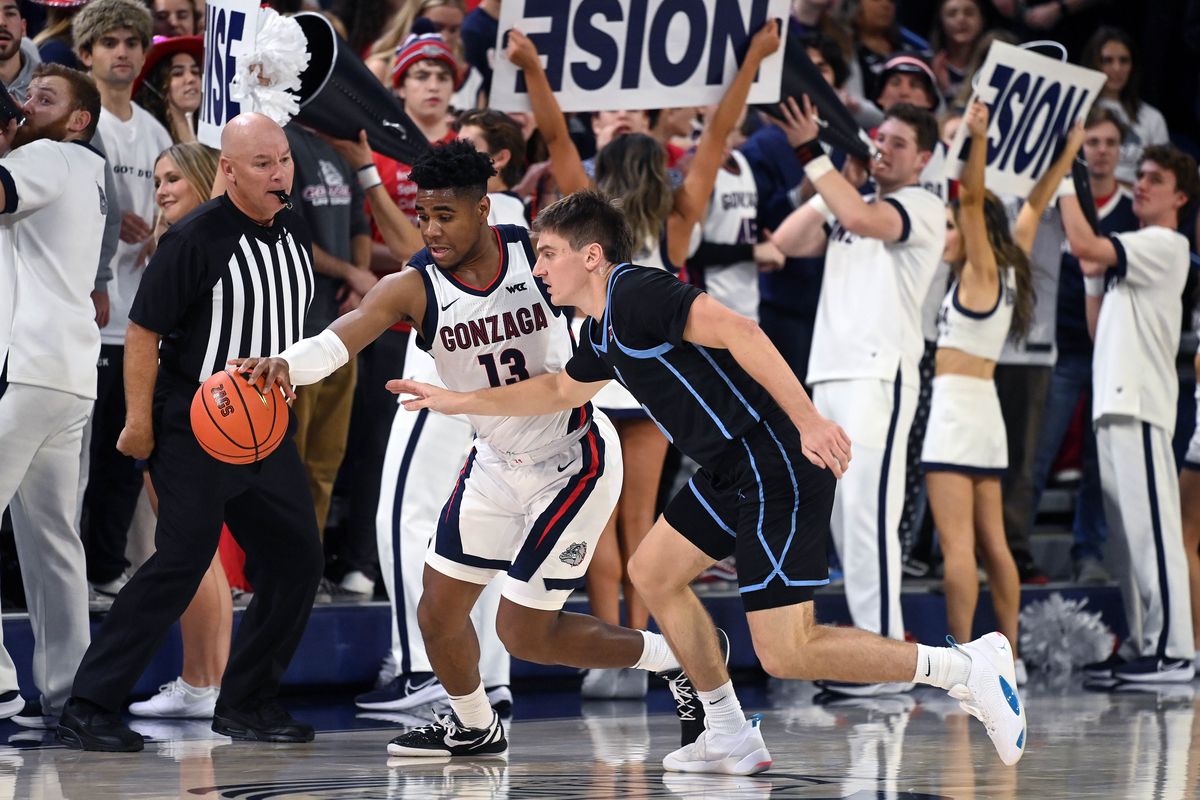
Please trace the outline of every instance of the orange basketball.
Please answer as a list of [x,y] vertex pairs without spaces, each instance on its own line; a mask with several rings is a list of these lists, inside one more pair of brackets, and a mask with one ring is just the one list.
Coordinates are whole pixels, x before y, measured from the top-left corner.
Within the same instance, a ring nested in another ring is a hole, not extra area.
[[233,464],[248,464],[263,459],[281,443],[288,426],[288,408],[281,391],[274,386],[262,394],[240,373],[229,368],[208,378],[198,389],[192,401],[190,412],[191,426],[198,442],[208,454],[221,461]]

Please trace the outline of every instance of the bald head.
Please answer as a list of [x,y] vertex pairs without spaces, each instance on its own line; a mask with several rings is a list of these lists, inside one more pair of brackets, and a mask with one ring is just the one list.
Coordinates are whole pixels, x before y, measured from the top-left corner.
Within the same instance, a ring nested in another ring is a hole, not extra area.
[[281,127],[266,115],[256,112],[245,112],[231,119],[224,127],[221,136],[221,154],[235,159],[256,149],[266,149],[282,141],[286,143],[286,138]]
[[229,197],[242,212],[261,224],[269,224],[282,207],[277,192],[291,192],[294,170],[287,138],[281,127],[268,117],[260,113],[246,112],[229,121],[222,131],[220,167],[227,183]]

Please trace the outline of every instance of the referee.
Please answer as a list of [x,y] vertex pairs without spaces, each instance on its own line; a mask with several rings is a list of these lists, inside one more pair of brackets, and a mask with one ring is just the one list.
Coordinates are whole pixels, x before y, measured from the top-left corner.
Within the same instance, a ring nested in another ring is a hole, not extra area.
[[164,235],[134,299],[126,341],[125,382],[128,416],[117,447],[128,455],[149,460],[151,478],[160,498],[155,553],[122,589],[81,664],[57,731],[59,742],[78,750],[142,751],[144,739],[121,722],[120,713],[126,696],[153,656],[169,626],[187,607],[215,552],[223,519],[247,554],[247,574],[256,590],[234,641],[214,713],[213,730],[237,739],[285,742],[312,741],[313,727],[293,719],[276,701],[278,685],[305,628],[324,563],[306,474],[290,437],[265,459],[252,465],[227,465],[203,453],[190,428],[189,407],[198,384],[224,367],[229,358],[275,354],[299,339],[313,290],[311,242],[301,220],[286,201],[294,177],[291,156],[283,130],[265,116],[247,113],[232,120],[223,131],[220,164],[228,192],[202,206]]

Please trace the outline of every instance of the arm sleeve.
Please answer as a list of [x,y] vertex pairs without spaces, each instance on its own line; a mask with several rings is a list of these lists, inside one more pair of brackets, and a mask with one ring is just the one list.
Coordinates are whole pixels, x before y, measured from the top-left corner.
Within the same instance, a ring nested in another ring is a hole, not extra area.
[[144,273],[129,314],[130,320],[165,337],[177,328],[194,302],[210,285],[209,261],[198,247],[184,236],[168,231],[162,238]]
[[588,327],[594,323],[589,319],[585,324],[582,334],[583,341],[579,345],[571,358],[566,364],[565,369],[569,377],[576,381],[586,383],[610,380],[614,378],[614,374],[607,364],[600,358],[588,340]]
[[664,270],[641,267],[627,270],[615,277],[612,290],[610,319],[615,321],[615,335],[626,347],[641,350],[652,349],[665,343],[675,346],[681,345],[691,305],[702,293],[698,288],[682,282]]
[[57,149],[65,145],[47,140],[39,140],[18,148],[0,162],[0,182],[5,188],[5,205],[0,212],[23,216],[30,214],[51,203],[61,195],[67,185],[70,169],[65,156]]

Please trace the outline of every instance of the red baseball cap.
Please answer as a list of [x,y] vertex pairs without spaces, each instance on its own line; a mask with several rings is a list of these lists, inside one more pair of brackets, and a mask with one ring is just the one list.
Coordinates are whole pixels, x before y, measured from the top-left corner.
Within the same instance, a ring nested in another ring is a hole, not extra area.
[[457,91],[461,85],[458,64],[452,52],[441,37],[436,34],[413,34],[397,49],[390,75],[393,86],[399,86],[407,70],[418,62],[430,60],[442,62],[449,67]]

